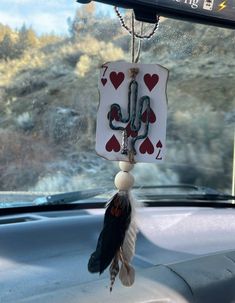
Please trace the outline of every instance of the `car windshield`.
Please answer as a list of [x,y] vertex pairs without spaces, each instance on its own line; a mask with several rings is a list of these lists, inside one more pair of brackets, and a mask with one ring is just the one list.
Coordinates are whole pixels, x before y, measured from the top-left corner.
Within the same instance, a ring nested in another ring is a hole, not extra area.
[[[104,62],[122,60],[131,61],[131,37],[121,24],[112,6],[95,3],[84,5],[68,0],[35,2],[36,1],[1,0],[0,7],[0,171],[0,190],[2,194],[20,192],[45,195],[49,193],[68,192],[99,188],[114,188],[113,179],[119,169],[117,163],[105,160],[95,153],[96,114],[99,101],[98,82],[99,68]],[[170,71],[167,87],[168,109],[167,126],[166,157],[163,164],[138,163],[134,168],[135,186],[186,184],[209,187],[230,194],[232,186],[235,111],[235,30],[221,28],[164,18],[161,17],[158,29],[151,38],[142,41],[140,56],[140,63],[160,64]],[[141,24],[136,20],[136,30],[149,34],[153,30],[154,24]],[[129,10],[119,9],[125,24],[130,27],[131,15]],[[17,202],[22,200],[17,196]]]

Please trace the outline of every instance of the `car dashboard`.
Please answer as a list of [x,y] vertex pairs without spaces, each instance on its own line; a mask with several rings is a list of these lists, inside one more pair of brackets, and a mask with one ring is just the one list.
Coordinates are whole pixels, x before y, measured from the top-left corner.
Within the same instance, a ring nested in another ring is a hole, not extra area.
[[129,288],[123,287],[117,279],[111,294],[109,290],[109,279],[107,270],[101,275],[88,273],[87,264],[90,254],[94,251],[99,233],[102,228],[104,209],[50,211],[26,213],[4,216],[0,217],[0,274],[0,302],[8,303],[19,302],[67,303],[78,302],[142,302],[146,303],[161,302],[210,302],[217,303],[235,302],[235,244],[234,240],[235,228],[235,215],[231,208],[218,209],[207,207],[176,207],[141,207],[137,209],[138,234],[136,246],[136,254],[133,260],[133,264],[136,270],[136,280],[133,286]]

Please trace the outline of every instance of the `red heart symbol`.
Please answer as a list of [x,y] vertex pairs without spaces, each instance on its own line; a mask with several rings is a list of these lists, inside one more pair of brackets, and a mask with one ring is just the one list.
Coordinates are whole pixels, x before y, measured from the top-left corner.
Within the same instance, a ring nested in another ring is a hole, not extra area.
[[117,73],[113,71],[113,72],[110,73],[110,79],[112,83],[116,90],[119,87],[124,80],[124,77],[125,79],[124,73],[121,72]]
[[144,153],[153,154],[154,152],[154,147],[149,138],[147,137],[143,142],[141,145],[139,150],[141,154],[146,154]]
[[144,79],[144,81],[150,92],[152,91],[152,90],[157,84],[159,80],[159,76],[156,74],[151,75],[149,74],[145,74]]
[[107,78],[101,78],[101,83],[102,81],[103,86],[105,86],[107,82]]
[[162,148],[163,146],[160,140],[159,140],[157,144],[156,145],[157,148]]
[[127,136],[129,137],[130,135],[133,139],[134,138],[138,135],[138,132],[136,131],[132,131],[131,128],[131,124],[130,121],[126,128]]
[[[154,111],[153,113],[152,109],[150,109],[149,120],[150,123],[154,123],[156,121],[156,117]],[[146,123],[147,121],[147,110],[143,113],[142,118],[142,122]]]
[[108,112],[107,117],[109,121],[110,113],[111,115],[111,120],[114,121],[112,120],[120,121],[117,108],[115,107],[114,106],[110,112]]
[[105,146],[107,151],[110,152],[114,151],[115,152],[119,152],[121,148],[119,143],[116,137],[114,136],[116,135],[113,135],[106,144],[106,146]]

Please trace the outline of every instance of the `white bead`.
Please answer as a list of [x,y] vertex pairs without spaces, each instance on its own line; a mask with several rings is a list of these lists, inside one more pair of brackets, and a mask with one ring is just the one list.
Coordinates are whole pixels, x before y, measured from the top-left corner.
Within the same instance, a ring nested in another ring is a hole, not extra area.
[[122,171],[119,171],[115,177],[114,183],[117,189],[119,190],[123,190],[125,191],[130,189],[134,184],[134,178],[130,173]]
[[129,162],[120,161],[119,164],[120,169],[125,172],[128,172],[135,166]]

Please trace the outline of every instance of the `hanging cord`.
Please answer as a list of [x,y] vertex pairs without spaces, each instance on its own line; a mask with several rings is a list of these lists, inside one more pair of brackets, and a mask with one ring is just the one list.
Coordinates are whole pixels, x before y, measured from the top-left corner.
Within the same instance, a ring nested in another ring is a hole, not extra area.
[[[138,63],[140,58],[141,49],[142,45],[142,39],[139,39],[138,50],[137,51],[137,55],[135,61],[135,63]],[[143,32],[143,21],[141,24],[141,36]]]
[[134,33],[135,38],[144,39],[151,39],[156,32],[158,28],[159,24],[159,20],[160,20],[159,16],[156,16],[156,23],[153,28],[151,32],[149,34],[137,33],[133,30],[133,28],[130,29],[126,24],[123,17],[119,11],[118,7],[115,6],[114,9],[118,18],[119,18],[121,25],[125,30],[127,30],[130,35],[132,35]]
[[132,59],[132,63],[135,63],[135,23],[134,12],[132,11],[131,19],[132,33],[132,40],[131,49]]

